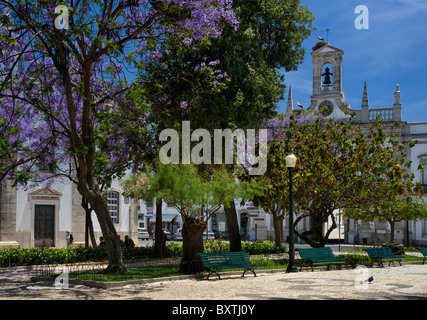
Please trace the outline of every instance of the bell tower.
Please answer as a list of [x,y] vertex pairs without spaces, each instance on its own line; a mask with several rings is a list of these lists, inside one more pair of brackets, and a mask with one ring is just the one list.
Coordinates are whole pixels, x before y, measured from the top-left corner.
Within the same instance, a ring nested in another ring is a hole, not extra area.
[[330,45],[329,41],[319,41],[313,48],[312,56],[313,72],[313,92],[311,98],[311,104],[309,109],[313,111],[319,111],[326,117],[347,117],[344,112],[347,110],[351,110],[348,105],[344,101],[344,93],[342,90],[342,64],[344,52],[340,49],[334,47]]

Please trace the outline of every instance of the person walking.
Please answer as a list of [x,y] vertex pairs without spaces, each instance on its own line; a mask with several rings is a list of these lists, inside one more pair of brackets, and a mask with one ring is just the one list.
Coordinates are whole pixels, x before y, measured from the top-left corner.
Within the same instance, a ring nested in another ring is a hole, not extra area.
[[66,232],[66,236],[67,248],[71,246],[72,245],[74,240],[72,235],[70,231],[68,229]]

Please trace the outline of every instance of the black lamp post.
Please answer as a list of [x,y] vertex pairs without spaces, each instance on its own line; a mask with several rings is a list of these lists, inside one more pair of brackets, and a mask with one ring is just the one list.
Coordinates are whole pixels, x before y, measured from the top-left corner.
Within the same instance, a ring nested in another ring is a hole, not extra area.
[[286,272],[297,272],[298,270],[295,264],[294,236],[293,205],[293,171],[296,164],[297,159],[291,152],[285,159],[287,167],[289,171],[289,263]]

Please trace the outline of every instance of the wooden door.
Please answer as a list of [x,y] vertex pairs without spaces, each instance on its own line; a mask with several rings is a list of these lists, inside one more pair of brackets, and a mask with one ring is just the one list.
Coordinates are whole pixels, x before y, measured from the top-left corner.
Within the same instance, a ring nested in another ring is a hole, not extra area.
[[35,247],[54,247],[54,215],[55,205],[35,205],[35,216],[34,233]]

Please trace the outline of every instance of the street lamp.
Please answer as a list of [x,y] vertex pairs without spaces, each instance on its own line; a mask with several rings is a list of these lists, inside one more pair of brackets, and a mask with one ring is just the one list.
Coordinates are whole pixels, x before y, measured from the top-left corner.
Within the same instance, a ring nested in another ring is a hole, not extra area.
[[297,157],[291,153],[285,157],[286,165],[289,171],[289,263],[286,272],[297,272],[298,270],[295,264],[294,236],[293,207],[293,171],[296,164]]

